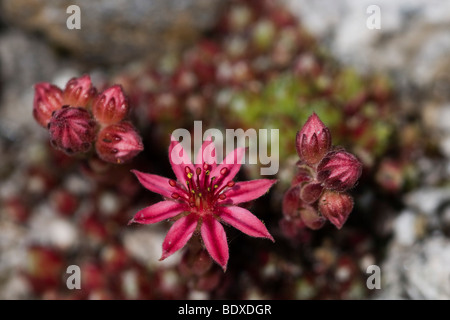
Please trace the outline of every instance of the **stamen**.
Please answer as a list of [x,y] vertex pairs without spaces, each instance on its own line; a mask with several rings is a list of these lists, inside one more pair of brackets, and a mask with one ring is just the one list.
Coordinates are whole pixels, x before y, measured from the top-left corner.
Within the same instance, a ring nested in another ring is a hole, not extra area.
[[223,176],[227,174],[228,174],[228,168],[225,167],[220,170],[220,174]]
[[180,195],[176,193],[172,193],[171,197],[174,199],[178,199],[180,196]]
[[169,180],[169,184],[171,187],[175,187],[176,185],[176,181],[174,180]]
[[228,187],[230,188],[234,186],[235,184],[235,182],[233,181],[229,181],[229,182],[220,188],[216,193],[216,194],[220,194],[222,191]]
[[220,170],[220,175],[216,182],[216,184],[221,185],[223,180],[224,180],[227,175],[228,175],[229,171],[227,167],[225,167]]
[[187,165],[185,168],[185,172],[188,178],[191,179],[193,175],[191,170]]
[[219,195],[219,199],[221,200],[225,200],[226,199],[226,195],[223,193]]
[[204,190],[207,189],[207,186],[209,178],[210,171],[209,170],[209,165],[206,163],[204,163],[203,166],[203,170],[204,174],[203,179],[203,188]]
[[212,177],[211,180],[210,184],[209,189],[213,189],[213,185],[214,181],[216,178],[217,177]]
[[196,168],[197,180],[197,189],[200,189],[200,175],[202,172],[201,168],[197,167],[199,168]]
[[189,181],[186,181],[187,189],[188,189],[188,193],[191,192],[191,186]]

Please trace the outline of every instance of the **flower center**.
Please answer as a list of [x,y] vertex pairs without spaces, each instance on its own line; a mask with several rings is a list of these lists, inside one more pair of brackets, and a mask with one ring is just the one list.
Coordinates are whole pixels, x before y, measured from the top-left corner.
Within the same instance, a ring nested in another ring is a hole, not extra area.
[[176,192],[172,193],[172,199],[179,200],[186,202],[191,207],[191,212],[194,212],[200,215],[211,214],[214,210],[217,200],[226,200],[226,189],[234,186],[235,182],[231,180],[227,182],[224,181],[229,173],[228,168],[222,168],[220,171],[220,175],[211,177],[211,167],[205,162],[202,167],[197,167],[194,173],[189,166],[185,166],[186,186],[182,186],[174,180],[169,181],[170,186],[176,189]]

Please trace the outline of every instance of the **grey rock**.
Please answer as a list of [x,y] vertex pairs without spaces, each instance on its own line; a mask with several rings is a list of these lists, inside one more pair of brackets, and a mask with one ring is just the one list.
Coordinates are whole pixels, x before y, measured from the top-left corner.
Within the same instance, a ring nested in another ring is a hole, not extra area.
[[[420,121],[424,122],[429,141],[435,141],[444,155],[450,159],[450,139],[448,115],[448,101],[450,101],[450,26],[450,2],[445,0],[344,0],[340,1],[326,0],[311,1],[307,0],[284,0],[294,14],[298,16],[303,24],[339,61],[348,66],[356,68],[360,73],[369,73],[380,72],[390,75],[397,90],[399,101],[398,115],[407,114],[421,117]],[[380,29],[371,29],[367,27],[367,20],[374,13],[366,10],[372,5],[380,7]]]
[[421,188],[413,191],[405,195],[404,200],[407,206],[416,210],[426,215],[431,215],[435,214],[439,206],[445,201],[450,201],[450,188],[445,188],[429,187],[427,188]]
[[450,299],[450,240],[440,235],[434,235],[421,242],[417,243],[412,246],[404,246],[396,243],[392,244],[388,252],[388,257],[381,267],[382,281],[382,287],[374,298],[379,299],[415,299],[446,300]]
[[[13,25],[18,26],[26,30],[43,34],[55,44],[72,52],[84,59],[96,63],[122,63],[141,57],[151,57],[159,55],[168,50],[176,50],[189,43],[198,36],[199,32],[206,30],[214,24],[225,0],[212,1],[208,0],[97,0],[90,1],[72,0],[51,0],[47,1],[25,0],[3,0],[0,5],[0,12],[7,23]],[[66,13],[67,8],[71,5],[77,5],[80,9],[80,29],[68,29],[66,22],[73,12]]]
[[[443,0],[401,0],[397,1],[381,0],[345,0],[341,1],[325,0],[312,1],[304,0],[284,0],[311,33],[318,37],[341,61],[356,67],[360,70],[369,72],[383,70],[406,74],[410,80],[417,84],[422,85],[449,71],[450,35],[447,30],[450,25],[450,2]],[[367,20],[371,14],[367,10],[370,5],[377,5],[380,9],[380,29],[369,29],[366,24]]]

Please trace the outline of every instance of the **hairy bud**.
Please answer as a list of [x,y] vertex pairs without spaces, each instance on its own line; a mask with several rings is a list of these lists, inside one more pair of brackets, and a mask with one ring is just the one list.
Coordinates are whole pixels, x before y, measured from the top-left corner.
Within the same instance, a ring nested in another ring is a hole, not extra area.
[[320,215],[314,207],[308,205],[303,207],[299,210],[300,216],[305,225],[309,228],[313,230],[317,230],[321,228],[322,228],[326,221],[324,217]]
[[318,179],[325,188],[337,191],[344,191],[353,187],[359,178],[362,172],[362,165],[356,157],[345,151],[341,150],[339,151],[335,151],[328,153],[324,159],[318,164]]
[[96,144],[97,155],[103,160],[107,162],[120,164],[129,160],[136,156],[140,152],[143,150],[143,144],[141,138],[132,125],[128,122],[123,122],[111,125],[101,130],[98,136]]
[[92,118],[89,112],[85,109],[78,107],[73,107],[63,106],[62,109],[55,111],[48,125],[52,145],[68,154],[87,152],[90,148],[92,143],[95,138],[96,130],[96,123]]
[[318,163],[330,149],[332,141],[330,131],[322,122],[314,112],[308,119],[302,128],[297,134],[296,139],[296,146],[297,152],[301,160],[311,165]]
[[61,108],[63,100],[62,95],[62,91],[56,86],[49,83],[39,83],[34,86],[35,91],[33,109],[33,115],[37,122],[43,127],[47,127],[50,120],[53,112]]
[[305,202],[306,203],[311,204],[318,200],[321,194],[322,194],[323,188],[320,184],[314,183],[310,183],[312,184],[306,184],[301,188],[300,195],[301,200]]
[[127,115],[129,110],[129,105],[127,100],[120,85],[115,85],[108,88],[98,95],[94,100],[92,106],[92,111],[95,118],[99,123],[106,125],[114,124],[119,122],[124,119]]
[[290,188],[284,195],[282,203],[282,211],[284,216],[289,219],[298,216],[298,208],[300,204],[300,200],[299,196],[300,192],[300,186],[297,185]]
[[96,89],[92,85],[91,80],[89,75],[85,75],[78,78],[73,78],[67,82],[66,86],[63,92],[63,104],[72,106],[77,107],[87,107],[89,103],[96,93]]
[[353,208],[353,200],[351,196],[345,193],[341,193],[333,191],[326,190],[323,194],[319,200],[319,209],[320,213],[339,229],[343,226],[347,219]]

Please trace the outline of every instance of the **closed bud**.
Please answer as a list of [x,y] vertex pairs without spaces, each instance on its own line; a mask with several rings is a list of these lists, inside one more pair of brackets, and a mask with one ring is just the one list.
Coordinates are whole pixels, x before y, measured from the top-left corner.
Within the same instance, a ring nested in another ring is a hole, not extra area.
[[310,181],[312,178],[312,171],[304,167],[299,167],[296,174],[291,181],[291,186],[293,186],[301,184],[301,183]]
[[340,150],[328,153],[324,159],[319,164],[317,170],[318,174],[317,178],[325,188],[340,191],[344,191],[353,187],[359,178],[362,172],[362,165],[356,157],[346,151]]
[[326,219],[322,216],[317,211],[314,207],[308,205],[304,205],[300,210],[299,212],[302,220],[307,227],[313,230],[317,230],[321,228],[322,228],[326,221]]
[[296,146],[297,152],[301,160],[311,165],[318,163],[325,155],[329,150],[331,146],[331,135],[329,130],[314,112],[308,119],[301,130],[297,133],[296,140]]
[[294,218],[294,217],[298,216],[298,210],[300,203],[300,187],[299,185],[289,188],[284,195],[282,203],[282,211],[284,216],[288,219]]
[[301,200],[305,202],[306,203],[311,204],[318,200],[321,194],[322,194],[323,188],[320,184],[316,183],[309,183],[311,184],[306,184],[301,188],[300,195]]
[[96,89],[92,85],[91,80],[89,75],[85,75],[78,78],[73,78],[67,82],[66,86],[63,92],[63,104],[72,106],[77,107],[87,107],[91,100],[96,94]]
[[47,127],[50,120],[53,112],[61,108],[63,99],[62,98],[62,90],[55,86],[49,83],[39,83],[34,86],[35,91],[33,109],[33,115],[37,122],[43,127]]
[[333,191],[326,190],[323,194],[319,200],[319,206],[318,206],[320,213],[339,229],[341,229],[348,217],[353,208],[353,200],[351,196],[345,193],[341,193]]
[[80,107],[73,107],[63,106],[62,109],[55,111],[48,125],[49,132],[52,145],[70,155],[75,153],[86,152],[90,149],[91,145],[95,138],[96,132],[96,123],[95,121],[87,110]]
[[213,262],[210,256],[206,250],[201,250],[201,251],[196,254],[195,254],[193,263],[192,268],[192,269],[195,274],[200,276],[205,274],[209,269],[210,271],[212,264],[213,266]]
[[115,85],[108,88],[98,95],[94,100],[92,106],[92,111],[95,118],[99,123],[106,125],[114,124],[119,122],[124,119],[127,115],[129,110],[129,105],[127,100],[120,85]]
[[98,136],[96,144],[97,155],[103,160],[107,162],[120,164],[129,160],[136,156],[140,152],[143,150],[143,144],[141,138],[132,125],[127,122],[123,122],[111,125],[101,130]]

